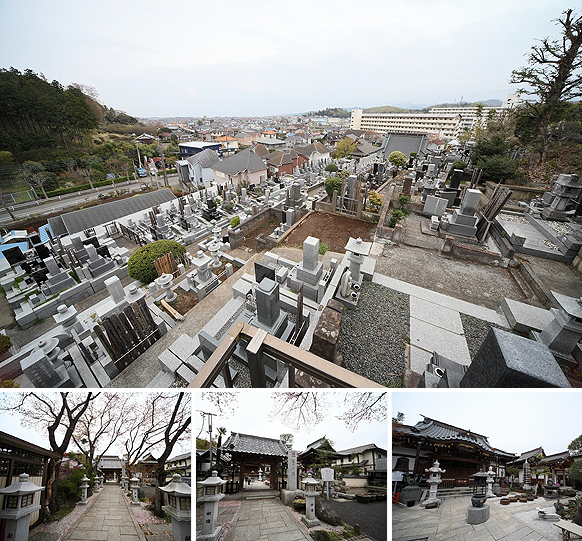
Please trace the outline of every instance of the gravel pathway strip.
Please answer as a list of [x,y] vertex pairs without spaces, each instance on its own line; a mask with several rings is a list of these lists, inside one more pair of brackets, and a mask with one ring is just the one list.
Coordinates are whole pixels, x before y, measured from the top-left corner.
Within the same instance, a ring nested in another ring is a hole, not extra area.
[[398,384],[401,380],[405,362],[405,348],[410,336],[410,319],[409,296],[374,283],[364,282],[356,311],[344,309],[339,339],[339,349],[343,356],[347,368],[360,375],[384,385]]
[[138,523],[143,524],[167,524],[165,520],[156,516],[145,507],[150,504],[144,502],[140,502],[140,507],[131,505],[132,499],[125,495],[126,500],[134,516]]

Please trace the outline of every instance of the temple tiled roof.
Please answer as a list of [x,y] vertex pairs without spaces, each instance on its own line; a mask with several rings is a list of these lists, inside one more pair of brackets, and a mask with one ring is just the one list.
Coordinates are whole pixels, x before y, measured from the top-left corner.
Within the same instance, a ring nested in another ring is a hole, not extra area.
[[435,441],[468,442],[488,452],[510,458],[515,458],[514,454],[499,450],[492,447],[489,443],[487,437],[476,433],[469,430],[463,429],[423,416],[423,420],[419,422],[414,426],[404,426],[398,429],[401,435],[412,435],[426,438]]
[[230,436],[222,446],[221,449],[232,453],[240,453],[264,455],[279,456],[284,457],[288,456],[288,450],[284,443],[279,439],[274,439],[237,433],[232,432]]

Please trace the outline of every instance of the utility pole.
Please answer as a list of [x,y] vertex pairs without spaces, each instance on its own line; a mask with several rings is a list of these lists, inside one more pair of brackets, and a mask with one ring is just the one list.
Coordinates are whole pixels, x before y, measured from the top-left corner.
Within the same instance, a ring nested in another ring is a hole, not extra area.
[[158,151],[160,152],[162,163],[164,179],[164,186],[168,186],[169,185],[167,175],[165,162],[165,158],[161,145],[160,138],[157,139],[158,143]]
[[216,415],[216,414],[205,412],[200,410],[196,410],[201,413],[205,420],[207,415],[208,417],[208,421],[209,429],[208,427],[209,441],[210,464],[212,467],[212,417]]

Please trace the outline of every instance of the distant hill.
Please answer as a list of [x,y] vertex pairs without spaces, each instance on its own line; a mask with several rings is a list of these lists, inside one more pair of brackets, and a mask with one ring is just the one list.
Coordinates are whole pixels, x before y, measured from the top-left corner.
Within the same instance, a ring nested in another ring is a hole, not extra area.
[[350,118],[350,112],[343,108],[336,107],[334,108],[327,108],[323,110],[315,111],[308,113],[309,116],[319,116],[337,118]]
[[405,109],[392,106],[378,106],[376,107],[367,108],[363,109],[364,114],[365,113],[379,114],[388,113],[403,113],[410,112],[412,109]]
[[486,106],[501,106],[503,101],[496,99],[490,99],[488,100],[478,101],[470,103],[468,102],[446,103],[439,104],[423,107],[402,108],[393,106],[377,106],[363,109],[363,113],[373,113],[377,114],[388,113],[397,113],[420,112],[428,112],[431,107],[451,107],[470,106],[474,106],[480,103]]

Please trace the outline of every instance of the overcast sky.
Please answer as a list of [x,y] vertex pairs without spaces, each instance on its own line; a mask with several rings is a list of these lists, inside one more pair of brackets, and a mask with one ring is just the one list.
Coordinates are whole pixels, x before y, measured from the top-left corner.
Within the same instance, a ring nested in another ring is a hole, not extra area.
[[[255,390],[250,392],[241,392],[234,415],[228,414],[222,417],[214,417],[213,424],[213,439],[217,438],[217,427],[226,427],[228,436],[234,432],[276,439],[283,433],[294,433],[293,449],[300,451],[305,450],[309,444],[325,436],[334,443],[335,451],[372,443],[383,449],[387,449],[388,433],[388,427],[387,422],[363,422],[355,432],[348,431],[344,423],[334,417],[343,413],[342,403],[345,392],[330,393],[329,399],[332,405],[328,414],[322,422],[314,426],[306,426],[298,430],[290,428],[277,419],[270,418],[273,403],[270,391]],[[201,414],[197,410],[194,419],[194,435],[208,440],[208,421],[203,426]],[[211,413],[219,411],[202,398],[200,393],[196,393],[196,409]]]
[[580,1],[560,0],[365,0],[296,0],[292,2],[223,0],[216,2],[165,0],[0,0],[2,68],[31,69],[63,84],[80,83],[97,88],[101,102],[135,116],[258,116],[297,113],[329,107],[367,107],[381,105],[429,105],[444,102],[503,99],[516,88],[508,82],[512,70],[524,65],[525,57],[537,38],[558,37],[558,29],[552,21]]
[[[41,431],[31,428],[27,422],[26,418],[18,414],[10,415],[3,412],[0,415],[0,431],[5,432],[11,435],[37,445],[46,449],[50,449],[50,445],[46,429]],[[174,448],[171,457],[191,451],[191,441],[178,442]],[[108,455],[116,455],[121,457],[124,452],[122,442],[117,442],[107,452]],[[146,393],[131,391],[126,391],[131,393],[135,400],[145,400]],[[67,451],[79,451],[73,443],[72,443]],[[11,391],[2,391],[0,394],[0,400],[2,400],[4,394]],[[152,454],[157,457],[160,453],[158,448]],[[59,443],[63,439],[56,438]],[[47,393],[51,391],[43,391]]]
[[547,455],[565,451],[570,442],[582,434],[582,424],[579,419],[582,408],[582,394],[577,390],[570,391],[552,390],[529,391],[513,390],[505,391],[473,390],[469,392],[461,391],[441,391],[433,392],[425,390],[419,392],[393,392],[392,397],[392,415],[401,412],[405,414],[404,424],[413,425],[422,420],[422,415],[486,436],[493,447],[517,454],[542,446]]

